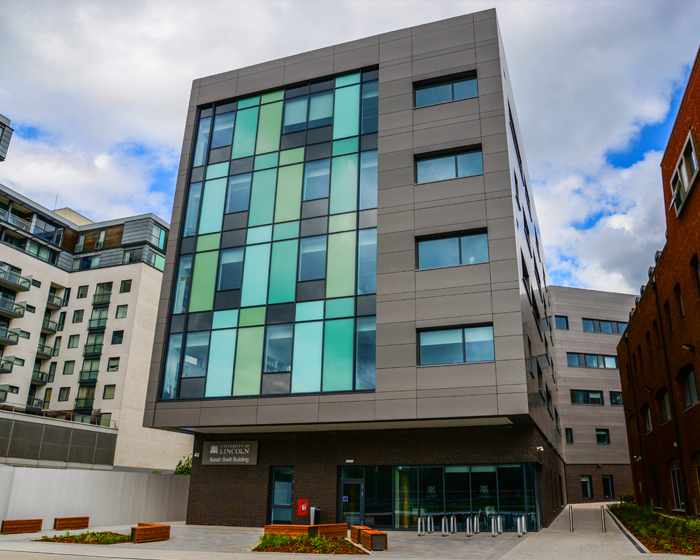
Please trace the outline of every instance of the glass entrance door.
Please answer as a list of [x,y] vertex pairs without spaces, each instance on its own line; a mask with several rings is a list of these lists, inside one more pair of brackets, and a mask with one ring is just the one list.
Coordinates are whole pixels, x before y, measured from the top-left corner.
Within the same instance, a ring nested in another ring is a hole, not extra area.
[[272,477],[271,506],[271,512],[270,516],[271,524],[290,524],[292,520],[292,510],[293,468],[279,467],[273,468]]
[[361,480],[354,480],[350,481],[344,480],[340,484],[341,490],[340,502],[341,506],[341,522],[350,525],[362,525],[364,517],[363,507],[364,503],[363,497],[364,495],[364,482]]

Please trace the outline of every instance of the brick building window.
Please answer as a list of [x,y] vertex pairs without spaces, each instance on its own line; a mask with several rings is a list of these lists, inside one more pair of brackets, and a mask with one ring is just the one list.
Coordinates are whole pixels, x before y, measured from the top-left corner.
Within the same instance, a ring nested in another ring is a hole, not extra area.
[[693,138],[692,129],[689,133],[673,174],[671,179],[670,186],[673,199],[672,203],[675,207],[677,216],[679,214],[688,194],[694,183],[698,172],[698,153]]
[[609,429],[596,429],[596,440],[598,445],[610,445],[610,436]]
[[615,496],[613,480],[613,475],[602,475],[603,493],[603,497],[606,499],[613,499]]
[[686,409],[698,403],[699,399],[696,378],[694,370],[691,367],[690,370],[681,374],[680,379],[683,390]]
[[568,444],[573,444],[574,442],[573,433],[573,429],[571,428],[565,428],[565,432],[566,442]]
[[685,317],[685,312],[683,302],[680,286],[678,283],[674,288],[674,293],[679,310],[681,318]]
[[648,404],[644,404],[641,409],[641,414],[644,419],[645,427],[646,434],[652,431],[652,422],[651,417],[650,408]]
[[581,477],[582,499],[593,499],[592,479],[591,475],[582,475]]
[[660,390],[657,396],[658,405],[660,410],[662,422],[663,424],[671,419],[670,397],[668,391],[669,390],[665,389]]

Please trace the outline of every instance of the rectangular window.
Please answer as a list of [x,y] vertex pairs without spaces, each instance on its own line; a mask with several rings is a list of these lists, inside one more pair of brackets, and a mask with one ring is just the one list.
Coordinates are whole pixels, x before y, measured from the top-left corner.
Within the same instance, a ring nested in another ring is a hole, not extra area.
[[685,313],[683,301],[679,284],[677,284],[674,289],[674,292],[680,315],[682,319],[685,315]]
[[213,132],[211,142],[211,150],[221,147],[231,145],[232,142],[235,118],[236,113],[235,111],[227,113],[216,115],[214,122]]
[[662,423],[670,421],[672,417],[671,415],[670,400],[669,394],[667,390],[663,389],[657,397],[658,402],[661,415]]
[[217,290],[221,291],[239,289],[241,288],[243,269],[244,247],[221,250],[220,254]]
[[82,364],[81,373],[96,373],[99,371],[99,367],[100,359],[85,359]]
[[567,366],[572,367],[603,368],[608,369],[616,369],[618,368],[616,356],[609,356],[585,354],[567,353]]
[[358,248],[357,295],[376,294],[377,268],[377,229],[367,229],[358,231]]
[[114,345],[122,344],[124,335],[124,330],[119,330],[121,331],[114,331],[112,334],[112,339],[111,344]]
[[568,317],[564,316],[555,316],[555,325],[556,329],[563,330],[568,330],[569,328],[568,321]]
[[128,305],[118,305],[116,309],[116,319],[126,318],[127,316]]
[[606,499],[614,499],[615,497],[614,487],[613,480],[613,475],[602,475],[603,493],[603,497]]
[[189,289],[192,277],[192,267],[193,255],[182,255],[180,258],[178,273],[175,282],[175,291],[173,301],[173,314],[186,313],[189,303]]
[[274,467],[272,473],[272,490],[270,493],[270,519],[272,524],[290,524],[292,521],[292,497],[294,474],[293,468]]
[[334,90],[320,92],[311,94],[309,100],[308,124],[308,128],[316,128],[326,126],[333,124],[333,116],[334,94]]
[[671,476],[672,486],[674,498],[674,509],[679,510],[684,509],[684,498],[678,459],[673,459],[669,464],[669,468]]
[[378,80],[373,80],[362,84],[361,99],[361,134],[376,133],[378,130]]
[[582,499],[593,499],[592,481],[592,477],[589,475],[581,475]]
[[568,444],[573,444],[574,442],[573,433],[573,429],[571,428],[565,428],[565,432],[566,442]]
[[75,253],[78,253],[82,251],[84,246],[85,237],[85,233],[81,233],[75,247]]
[[484,326],[482,327],[470,327],[455,329],[423,331],[419,333],[420,343],[420,365],[433,365],[490,361],[494,359],[493,333],[493,326]]
[[356,373],[355,386],[356,390],[375,390],[376,359],[376,317],[358,317],[356,328]]
[[59,318],[57,326],[57,330],[59,331],[63,331],[65,325],[66,317],[66,313],[65,311],[61,311],[59,315]]
[[188,237],[196,235],[202,191],[202,182],[191,183],[189,188],[188,199],[185,217],[185,222],[183,230],[183,237]]
[[204,165],[206,161],[206,157],[208,149],[211,129],[211,109],[202,111],[201,115],[208,115],[199,119],[199,123],[197,137],[195,145],[195,152],[192,166],[196,167]]
[[621,406],[623,405],[622,398],[622,393],[617,391],[610,391],[610,402],[611,406]]
[[683,389],[685,404],[686,408],[693,406],[699,402],[695,371],[692,369],[681,376],[681,382]]
[[416,183],[423,183],[439,181],[461,177],[465,177],[483,174],[483,162],[481,149],[478,149],[442,156],[423,158],[416,160]]
[[75,323],[82,323],[84,318],[84,310],[75,310],[73,314],[72,322]]
[[673,204],[676,209],[676,213],[678,216],[687,196],[687,194],[694,184],[698,169],[698,160],[697,151],[693,140],[692,131],[690,131],[683,149],[676,165],[676,168],[671,180],[671,190],[673,198]]
[[303,192],[303,200],[305,201],[329,197],[330,179],[330,159],[323,159],[314,161],[306,162],[304,169]]
[[598,445],[606,445],[610,444],[610,438],[609,429],[596,429],[596,440]]
[[359,210],[377,208],[378,165],[378,153],[376,149],[372,151],[365,151],[360,154],[359,187]]
[[272,373],[291,372],[293,337],[293,324],[286,324],[284,325],[272,325],[267,327],[265,341],[265,351],[263,367],[263,372],[268,373]]
[[206,375],[209,350],[209,332],[194,332],[187,335],[182,377],[184,378],[203,377]]
[[74,373],[75,361],[66,361],[65,363],[64,361],[63,375],[71,375]]
[[282,133],[285,134],[305,130],[307,120],[308,96],[304,96],[286,99],[284,103],[284,113],[282,129]]
[[77,299],[87,298],[88,286],[80,286],[78,289],[77,295]]
[[463,99],[478,97],[477,77],[469,77],[448,82],[444,82],[415,88],[415,107],[421,107],[453,101]]
[[419,269],[425,269],[472,264],[488,262],[488,241],[486,233],[479,233],[446,238],[418,241]]
[[171,334],[169,340],[168,351],[165,362],[161,394],[161,399],[174,399],[176,395],[180,369],[180,362],[182,350],[183,334]]
[[107,371],[109,372],[118,371],[120,358],[118,357],[111,357],[113,358],[109,358]]
[[300,242],[298,275],[298,281],[316,280],[325,278],[326,268],[326,252],[327,240],[326,236],[318,236],[316,237],[301,238]]
[[107,400],[114,399],[116,386],[114,385],[105,385],[103,391],[103,399]]
[[75,334],[77,335],[70,335],[68,343],[68,348],[77,348],[79,345],[79,335]]
[[571,396],[571,404],[579,404],[596,405],[600,406],[604,405],[603,392],[601,391],[577,390],[572,389],[570,392]]
[[228,188],[225,213],[229,214],[232,213],[247,211],[249,207],[249,203],[252,180],[252,173],[239,174],[228,178]]
[[98,239],[95,244],[95,250],[98,250],[103,248],[105,236],[106,236],[106,230],[102,230],[101,229],[98,235]]
[[69,399],[70,392],[70,388],[68,387],[63,387],[59,389],[58,401],[63,402],[68,401]]
[[277,242],[273,243],[272,253],[270,267],[270,278],[269,287],[268,304],[291,302],[295,301],[298,254],[298,247],[299,243],[297,239]]
[[583,328],[584,332],[592,332],[608,334],[623,334],[628,323],[625,322],[602,320],[583,318]]

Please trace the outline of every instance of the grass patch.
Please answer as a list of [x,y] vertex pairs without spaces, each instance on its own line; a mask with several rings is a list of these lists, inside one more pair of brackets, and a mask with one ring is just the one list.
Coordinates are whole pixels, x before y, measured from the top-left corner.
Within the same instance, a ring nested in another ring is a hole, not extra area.
[[56,542],[80,544],[92,544],[107,545],[132,541],[130,535],[116,533],[107,531],[105,532],[85,532],[76,534],[72,534],[67,530],[65,534],[54,536],[44,536],[40,539],[45,542]]
[[630,532],[634,534],[651,552],[696,555],[700,554],[700,520],[681,517],[675,517],[664,515],[654,512],[647,508],[641,508],[634,504],[623,503],[619,504],[611,504],[609,508]]
[[253,550],[260,552],[308,553],[315,554],[358,554],[362,555],[367,553],[352,544],[343,538],[327,538],[319,535],[311,537],[307,535],[294,536],[272,533],[261,535],[259,542]]

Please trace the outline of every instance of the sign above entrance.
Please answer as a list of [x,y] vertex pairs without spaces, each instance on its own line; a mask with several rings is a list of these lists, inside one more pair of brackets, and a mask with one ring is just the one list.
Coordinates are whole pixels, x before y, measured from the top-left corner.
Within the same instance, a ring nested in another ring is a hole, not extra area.
[[202,466],[213,465],[257,465],[258,441],[205,441],[203,449],[202,462]]

